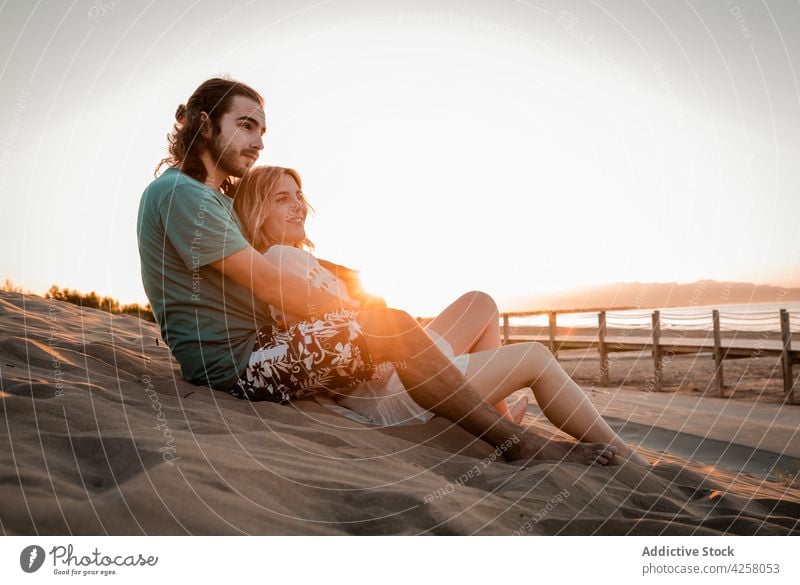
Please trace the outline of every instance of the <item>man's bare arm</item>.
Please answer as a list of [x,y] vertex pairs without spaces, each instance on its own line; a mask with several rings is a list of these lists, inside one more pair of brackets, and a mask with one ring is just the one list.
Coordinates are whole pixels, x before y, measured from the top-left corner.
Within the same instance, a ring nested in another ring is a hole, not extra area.
[[288,272],[283,272],[251,247],[242,250],[210,264],[229,278],[249,288],[257,298],[286,314],[305,317],[322,314],[344,308],[357,311],[360,305],[354,305],[311,285],[309,281]]

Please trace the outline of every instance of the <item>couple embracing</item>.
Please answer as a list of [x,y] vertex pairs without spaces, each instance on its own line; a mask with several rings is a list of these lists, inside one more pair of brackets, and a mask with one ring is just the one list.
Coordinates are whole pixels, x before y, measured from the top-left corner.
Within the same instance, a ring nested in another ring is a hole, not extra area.
[[[566,460],[589,465],[606,465],[628,460],[641,465],[649,464],[613,432],[586,396],[543,345],[537,343],[501,344],[497,306],[486,293],[472,292],[462,295],[424,328],[404,310],[387,307],[382,300],[362,292],[354,271],[314,257],[304,227],[310,205],[303,193],[300,173],[288,168],[256,166],[266,127],[262,96],[247,85],[228,79],[211,79],[201,84],[176,112],[176,122],[169,138],[169,155],[159,167],[168,166],[145,190],[140,201],[137,229],[143,284],[163,337],[187,381],[229,393],[241,399],[286,404],[305,397],[326,396],[379,424],[401,424],[407,420],[425,421],[436,413],[502,450],[508,461]],[[519,424],[527,399],[507,408],[506,396],[529,387],[546,417],[578,442],[550,440]]]

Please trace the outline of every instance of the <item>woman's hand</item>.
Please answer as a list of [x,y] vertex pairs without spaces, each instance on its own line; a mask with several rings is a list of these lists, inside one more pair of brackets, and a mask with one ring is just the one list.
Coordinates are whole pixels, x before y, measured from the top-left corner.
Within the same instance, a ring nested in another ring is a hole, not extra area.
[[361,289],[360,279],[358,276],[358,271],[323,259],[316,259],[320,265],[331,273],[344,284],[351,296],[355,298]]

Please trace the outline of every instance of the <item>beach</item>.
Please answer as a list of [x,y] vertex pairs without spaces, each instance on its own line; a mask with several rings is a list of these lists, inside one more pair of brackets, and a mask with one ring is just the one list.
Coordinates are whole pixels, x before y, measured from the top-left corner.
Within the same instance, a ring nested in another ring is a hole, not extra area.
[[[652,372],[652,360],[614,359],[611,366],[611,385],[604,389],[591,381],[597,370],[596,358],[574,352],[558,356],[612,426],[629,442],[642,444],[641,453],[655,463],[649,471],[629,463],[604,468],[557,461],[535,461],[524,467],[505,462],[500,452],[439,416],[425,425],[379,428],[352,422],[307,399],[288,406],[249,402],[180,380],[179,369],[152,323],[30,295],[0,292],[0,376],[3,472],[0,484],[0,522],[6,535],[108,534],[143,535],[283,534],[692,535],[800,535],[800,449],[796,434],[800,423],[800,408],[746,395],[773,381],[762,370],[737,373],[746,360],[725,361],[727,383],[735,386],[734,399],[716,399],[706,377],[714,362],[706,356],[684,371],[674,362],[665,367],[666,392],[644,393],[642,379]],[[547,436],[563,436],[533,403],[524,421]]]

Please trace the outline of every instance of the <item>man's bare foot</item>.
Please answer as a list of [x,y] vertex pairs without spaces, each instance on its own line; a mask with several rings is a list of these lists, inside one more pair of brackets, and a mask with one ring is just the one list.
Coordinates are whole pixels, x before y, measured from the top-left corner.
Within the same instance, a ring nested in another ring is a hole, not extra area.
[[564,460],[589,465],[595,465],[606,466],[613,462],[617,448],[611,444],[599,443],[585,443],[554,440],[550,440],[525,434],[514,449],[509,449],[506,453],[506,458],[512,462],[523,462],[531,460]]
[[626,460],[646,468],[650,468],[652,466],[650,462],[640,455],[632,448],[626,445],[624,450],[617,450],[616,457],[617,460]]
[[528,400],[527,396],[522,396],[509,406],[506,415],[512,422],[519,424],[524,417],[528,404]]

